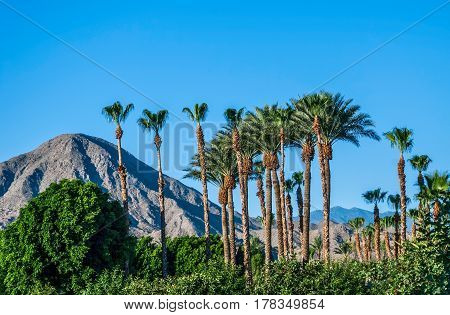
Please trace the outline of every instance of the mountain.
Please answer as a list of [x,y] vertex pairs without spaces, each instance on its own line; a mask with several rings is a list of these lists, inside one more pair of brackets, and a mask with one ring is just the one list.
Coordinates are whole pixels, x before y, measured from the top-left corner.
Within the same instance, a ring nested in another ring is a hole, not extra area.
[[[116,146],[102,139],[81,134],[65,134],[57,137],[43,144],[33,151],[19,156],[0,164],[0,227],[4,227],[18,216],[20,208],[30,199],[47,188],[52,183],[68,178],[76,178],[96,183],[104,190],[109,192],[113,198],[120,200],[120,182],[117,170],[118,155]],[[129,214],[132,232],[138,236],[150,234],[157,239],[160,228],[160,223],[157,180],[158,176],[157,171],[136,158],[124,150],[123,159],[128,172],[129,204]],[[166,176],[165,183],[167,233],[170,237],[185,235],[202,235],[204,230],[202,196],[198,191],[183,184],[177,180]],[[220,233],[221,229],[220,209],[217,205],[210,203],[211,213],[210,220],[212,233]],[[240,216],[236,216],[238,235],[240,235]],[[254,220],[251,224],[253,228],[258,229],[258,222]]]

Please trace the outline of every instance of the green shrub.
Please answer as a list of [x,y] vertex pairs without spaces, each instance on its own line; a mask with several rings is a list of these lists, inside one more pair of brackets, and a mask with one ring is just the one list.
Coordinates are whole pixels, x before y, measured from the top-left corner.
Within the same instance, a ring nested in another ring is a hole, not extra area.
[[119,203],[109,200],[109,195],[101,191],[99,187],[92,183],[84,183],[78,180],[64,180],[57,184],[53,184],[47,189],[29,202],[20,212],[18,219],[7,227],[2,233],[0,245],[0,276],[4,292],[8,294],[27,294],[55,291],[63,294],[78,293],[99,274],[104,270],[123,265],[130,248],[130,241],[126,219],[123,215],[123,210]]

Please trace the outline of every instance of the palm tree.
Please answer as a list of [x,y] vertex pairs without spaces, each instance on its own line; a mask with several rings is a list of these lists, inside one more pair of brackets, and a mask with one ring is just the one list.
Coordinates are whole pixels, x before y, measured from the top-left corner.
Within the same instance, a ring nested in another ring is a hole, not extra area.
[[439,219],[442,206],[449,198],[450,188],[449,174],[446,172],[440,173],[436,170],[434,173],[425,175],[425,183],[422,190],[421,194],[424,198],[432,203],[433,207],[433,218],[436,223]]
[[411,165],[414,170],[418,171],[418,181],[417,181],[420,188],[423,184],[424,186],[424,181],[423,172],[427,171],[429,164],[433,161],[426,155],[414,155],[409,161]]
[[357,256],[359,260],[359,261],[363,261],[362,250],[361,252],[360,233],[361,229],[364,225],[365,221],[363,217],[358,217],[348,221],[348,224],[353,231],[355,236],[355,247]]
[[381,260],[380,235],[380,221],[378,204],[384,201],[388,192],[382,192],[380,187],[376,189],[371,191],[365,192],[362,196],[367,203],[374,204],[374,234],[375,250],[376,260]]
[[362,241],[364,252],[364,256],[366,261],[372,260],[371,259],[371,249],[372,239],[374,232],[374,227],[372,224],[368,224],[362,231]]
[[344,258],[347,259],[349,258],[347,257],[351,254],[352,250],[352,245],[350,241],[346,241],[344,240],[343,242],[339,243],[338,247],[335,249],[334,253],[337,254],[344,255]]
[[205,102],[201,104],[195,104],[192,110],[190,108],[184,107],[182,111],[187,114],[192,121],[196,123],[196,131],[198,150],[201,172],[201,178],[203,193],[204,220],[205,230],[206,256],[206,260],[208,261],[211,255],[210,250],[210,233],[209,210],[209,206],[206,170],[205,161],[205,146],[204,135],[203,130],[201,126],[201,122],[205,120],[208,106]]
[[265,262],[267,271],[271,260],[271,249],[272,205],[272,185],[275,192],[275,201],[277,212],[278,253],[282,253],[283,242],[282,235],[282,230],[281,209],[280,194],[277,170],[279,166],[277,154],[279,146],[279,139],[278,135],[274,133],[274,113],[276,110],[276,106],[266,106],[263,108],[256,108],[255,113],[249,113],[246,118],[245,125],[246,129],[246,133],[252,135],[255,143],[259,152],[262,156],[262,161],[265,172],[266,200],[266,216],[267,224],[265,224]]
[[301,230],[302,234],[301,245],[301,254],[303,262],[307,262],[310,256],[309,250],[310,242],[310,214],[311,170],[311,164],[314,158],[316,140],[314,131],[312,129],[311,119],[314,109],[316,106],[316,97],[312,96],[306,96],[298,100],[292,99],[291,102],[296,109],[296,112],[293,118],[295,124],[297,128],[294,128],[294,132],[292,141],[294,145],[301,148],[301,158],[304,165],[304,175],[303,222]]
[[[400,241],[399,228],[399,213],[398,213],[401,207],[401,196],[398,194],[394,195],[389,195],[387,199],[388,205],[389,205],[395,210],[394,219],[394,258],[396,259],[398,258]],[[406,197],[406,204],[410,203],[410,198]]]
[[255,162],[253,166],[253,177],[256,181],[256,185],[257,191],[256,195],[259,201],[261,210],[262,220],[262,224],[264,228],[266,212],[265,198],[265,194],[263,184],[263,179],[264,167],[262,163],[263,162]]
[[301,186],[304,184],[303,175],[304,173],[301,171],[299,171],[292,174],[293,187],[297,187],[296,192],[299,220],[299,236],[302,237],[303,227],[303,223],[304,219],[303,214],[303,201],[302,190]]
[[344,141],[349,142],[357,146],[360,144],[359,139],[365,137],[376,140],[380,139],[376,132],[372,128],[374,124],[369,115],[360,112],[360,106],[356,105],[352,105],[353,99],[346,100],[340,93],[334,95],[330,93],[323,92],[311,95],[314,105],[311,112],[306,113],[310,120],[317,139],[317,144],[319,151],[319,163],[321,171],[323,204],[323,261],[329,261],[330,255],[330,244],[329,221],[330,210],[331,180],[330,161],[333,157],[333,145],[338,141]]
[[410,209],[408,212],[408,216],[412,219],[411,234],[411,239],[414,240],[416,239],[416,235],[417,231],[416,223],[418,218],[418,212],[420,212],[416,209]]
[[252,284],[251,262],[250,253],[250,239],[249,226],[248,203],[248,191],[247,187],[248,183],[248,177],[252,172],[252,168],[251,161],[245,160],[242,155],[241,144],[241,133],[239,130],[243,121],[244,107],[238,110],[230,108],[225,111],[224,115],[227,122],[228,127],[232,134],[232,144],[233,150],[236,156],[238,171],[242,209],[242,225],[243,237],[244,259],[244,269],[247,283]]
[[407,241],[406,240],[406,183],[405,166],[404,153],[408,152],[412,149],[413,145],[413,131],[409,129],[405,128],[395,128],[390,131],[383,134],[390,141],[392,148],[397,148],[400,152],[400,157],[398,163],[398,175],[400,186],[400,192],[401,200],[400,198],[401,212],[401,242]]
[[294,231],[293,214],[293,210],[291,198],[290,193],[293,191],[294,187],[294,183],[291,179],[287,179],[285,183],[286,200],[287,218],[288,240],[288,253],[290,257],[290,258],[294,257]]
[[393,255],[391,250],[390,243],[389,233],[388,229],[392,226],[394,225],[394,217],[392,216],[387,216],[380,219],[381,228],[382,228],[384,235],[385,248],[386,254],[389,259],[391,259]]
[[158,188],[159,194],[160,216],[161,236],[162,258],[162,272],[163,278],[167,278],[168,272],[167,250],[166,241],[166,235],[165,208],[164,189],[165,183],[162,170],[161,153],[161,148],[162,140],[160,136],[160,132],[163,127],[164,126],[168,116],[168,110],[163,110],[153,113],[146,109],[144,109],[142,116],[138,121],[138,125],[145,131],[154,131],[154,143],[157,149],[158,169]]
[[[224,259],[225,263],[230,263],[235,266],[235,244],[231,239],[235,237],[234,230],[234,220],[229,232],[227,217],[227,206],[234,210],[234,206],[229,202],[233,203],[233,199],[229,195],[229,189],[231,189],[231,194],[234,187],[231,183],[236,175],[236,162],[228,147],[224,142],[225,137],[219,134],[211,143],[205,147],[205,161],[207,172],[207,181],[215,185],[219,188],[219,192],[218,199],[221,207],[222,236],[224,251]],[[190,166],[186,171],[188,172],[184,177],[201,180],[201,173],[198,153],[193,159]],[[233,187],[228,187],[230,183]]]
[[109,122],[112,122],[116,124],[116,130],[115,132],[117,141],[118,159],[118,171],[120,179],[121,187],[121,197],[124,210],[124,214],[126,217],[128,223],[128,203],[127,182],[126,178],[127,176],[126,169],[123,163],[122,154],[122,146],[121,142],[123,134],[122,123],[126,120],[130,113],[134,108],[134,104],[128,104],[124,109],[120,102],[116,102],[109,106],[104,107],[102,111],[103,114]]
[[280,191],[281,213],[282,217],[283,237],[283,247],[284,251],[283,255],[286,259],[289,253],[292,255],[289,250],[294,247],[288,242],[291,237],[289,234],[289,223],[286,222],[286,211],[287,209],[285,195],[285,151],[286,139],[287,134],[290,131],[292,123],[292,118],[295,112],[293,108],[288,105],[286,108],[279,108],[275,113],[275,118],[276,126],[279,131],[280,143],[280,151],[281,161],[279,173],[280,183]]

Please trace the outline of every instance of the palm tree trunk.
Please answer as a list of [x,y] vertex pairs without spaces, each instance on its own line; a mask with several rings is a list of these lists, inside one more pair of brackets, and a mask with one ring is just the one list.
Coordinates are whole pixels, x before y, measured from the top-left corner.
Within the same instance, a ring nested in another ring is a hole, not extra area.
[[161,156],[160,147],[162,142],[159,136],[157,134],[154,141],[157,148],[158,166],[158,187],[159,195],[160,215],[161,235],[162,257],[162,272],[163,278],[166,278],[168,274],[167,248],[166,241],[166,234],[165,227],[166,229],[165,216],[165,209],[164,188],[165,184],[162,171]]
[[275,198],[276,214],[277,232],[278,258],[284,258],[284,253],[285,253],[284,249],[283,226],[283,218],[281,209],[280,188],[277,173],[275,169],[272,169],[272,183],[274,190]]
[[301,187],[299,186],[296,191],[297,203],[299,219],[299,227],[298,225],[299,233],[299,237],[301,241],[303,229],[303,197]]
[[433,218],[434,222],[438,222],[440,211],[440,207],[439,200],[435,200],[433,206]]
[[285,162],[284,139],[285,137],[283,128],[281,128],[280,133],[280,147],[281,163],[279,172],[280,174],[280,195],[281,213],[282,217],[283,237],[283,254],[284,258],[288,258],[288,249],[290,248],[289,243],[289,234],[287,221],[286,217],[286,213],[287,207],[286,209],[285,181],[284,166]]
[[246,179],[244,175],[243,162],[242,155],[240,149],[240,139],[239,134],[237,129],[234,129],[232,137],[233,147],[236,157],[237,161],[239,182],[240,190],[240,194],[242,209],[242,230],[243,240],[244,262],[244,269],[246,281],[249,286],[252,282],[252,279],[250,255],[249,227],[248,208],[247,200],[246,195],[247,188],[246,187]]
[[269,271],[269,267],[271,262],[271,254],[272,248],[271,244],[272,232],[272,186],[271,169],[267,167],[269,165],[265,164],[265,173],[266,195],[266,211],[264,223],[265,235],[265,259],[266,273],[270,272]]
[[128,214],[128,205],[127,182],[127,176],[126,169],[123,164],[121,140],[123,135],[123,131],[121,127],[119,125],[116,130],[117,145],[118,153],[118,171],[120,180],[121,188],[121,198],[124,211],[124,215],[126,216],[127,222],[129,225]]
[[375,252],[376,260],[379,261],[381,260],[381,247],[380,236],[381,238],[380,224],[379,209],[377,205],[375,205],[374,210],[374,230],[375,234],[374,238],[375,246]]
[[406,176],[404,171],[405,167],[405,162],[402,154],[398,163],[398,175],[400,183],[401,201],[401,240],[402,244],[406,239],[406,231],[407,230],[406,221]]
[[323,254],[322,256],[324,261],[328,261],[329,259],[329,208],[328,181],[327,170],[329,167],[329,163],[325,156],[324,151],[324,145],[319,145],[319,159],[321,178],[322,188],[323,210],[323,216],[322,235],[323,239],[322,250]]
[[289,258],[293,258],[294,256],[294,232],[293,213],[293,209],[291,201],[291,197],[289,193],[287,193],[286,196],[287,219],[288,227],[288,252]]
[[228,193],[227,189],[222,186],[219,190],[219,202],[221,205],[221,213],[222,233],[222,237],[224,253],[224,260],[225,264],[229,264],[230,260],[230,247],[228,231],[227,212]]
[[411,229],[412,239],[413,240],[417,239],[416,238],[416,233],[417,235],[416,231],[417,231],[416,227],[416,223],[413,221]]
[[234,210],[233,190],[234,184],[232,185],[228,185],[228,214],[229,226],[230,258],[230,262],[232,266],[236,266],[236,253],[235,232]]
[[366,238],[363,234],[361,238],[362,244],[363,260],[366,261],[368,261],[368,250]]
[[397,212],[394,216],[394,254],[394,258],[396,259],[398,258],[399,250],[399,243],[400,239],[399,230],[399,216]]
[[302,253],[302,259],[304,263],[308,262],[309,258],[310,228],[310,202],[311,180],[311,163],[314,156],[314,148],[309,141],[303,146],[302,155],[302,159],[305,163],[304,176],[304,193],[303,216],[302,243],[301,247]]
[[208,261],[211,255],[210,250],[210,233],[209,210],[209,203],[207,183],[206,168],[204,146],[204,136],[202,128],[200,124],[197,124],[197,128],[196,132],[197,136],[198,150],[201,172],[201,178],[203,194],[204,219],[205,231],[206,257],[206,261]]
[[256,195],[258,198],[260,204],[262,219],[263,224],[265,221],[266,211],[265,200],[265,196],[262,178],[259,174],[256,180],[257,191]]
[[357,255],[358,258],[361,263],[363,261],[363,257],[362,253],[360,240],[359,233],[358,231],[355,231],[355,247]]
[[384,230],[384,239],[385,243],[386,253],[389,259],[393,258],[392,257],[392,253],[389,240],[389,232],[386,230]]

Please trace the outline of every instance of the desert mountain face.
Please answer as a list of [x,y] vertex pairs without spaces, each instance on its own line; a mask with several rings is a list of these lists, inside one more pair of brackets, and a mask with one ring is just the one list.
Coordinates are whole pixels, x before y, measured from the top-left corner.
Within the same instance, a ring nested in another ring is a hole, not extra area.
[[[117,146],[102,139],[81,134],[65,134],[57,137],[43,144],[33,151],[19,156],[0,164],[0,229],[18,217],[19,210],[30,199],[46,189],[51,183],[66,179],[76,178],[94,182],[111,194],[112,198],[120,200],[120,182],[117,170]],[[157,180],[158,172],[124,150],[123,159],[128,173],[129,211],[132,233],[138,236],[149,235],[159,240],[160,223]],[[186,235],[202,235],[204,230],[202,198],[201,193],[166,175],[165,183],[167,234],[171,237]],[[332,251],[342,239],[349,239],[351,231],[336,218],[330,225]],[[212,233],[221,233],[220,209],[215,203],[210,203],[211,214],[210,219]],[[263,240],[263,232],[259,220],[252,218],[250,224],[251,234]],[[319,221],[314,219],[322,214],[312,212],[311,241],[322,230]],[[241,238],[241,216],[236,212],[237,237]],[[335,214],[349,215],[348,209],[334,209]],[[298,226],[295,222],[295,242],[299,242]],[[371,216],[371,212],[359,209],[356,213],[360,216],[362,210],[366,216]],[[276,246],[276,230],[274,230],[272,245]]]

